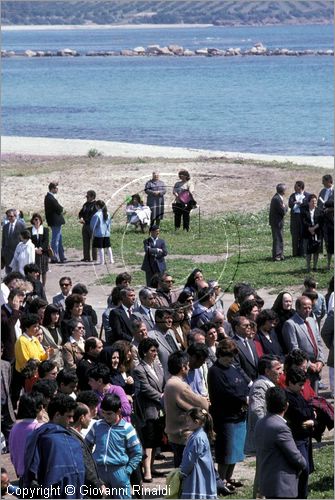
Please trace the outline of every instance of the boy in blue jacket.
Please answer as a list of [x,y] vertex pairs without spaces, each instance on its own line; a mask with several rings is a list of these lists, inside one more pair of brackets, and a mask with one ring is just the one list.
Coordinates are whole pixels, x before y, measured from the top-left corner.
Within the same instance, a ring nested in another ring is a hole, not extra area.
[[132,498],[131,492],[130,475],[137,467],[142,459],[142,449],[135,428],[129,423],[122,419],[121,410],[121,402],[118,395],[107,394],[104,398],[101,404],[101,413],[103,418],[95,423],[87,435],[85,439],[92,450],[95,444],[93,455],[97,465],[99,476],[106,486],[109,498]]

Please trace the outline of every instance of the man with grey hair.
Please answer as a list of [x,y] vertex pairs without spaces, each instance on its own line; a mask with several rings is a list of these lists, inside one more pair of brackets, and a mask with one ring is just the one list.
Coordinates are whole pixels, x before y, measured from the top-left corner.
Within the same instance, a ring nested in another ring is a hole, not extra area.
[[283,237],[284,217],[287,212],[288,208],[284,201],[283,196],[285,195],[286,187],[284,184],[281,183],[276,186],[276,193],[271,200],[269,216],[269,223],[271,227],[273,244],[272,247],[272,261],[279,261],[284,260],[284,246]]
[[133,314],[142,320],[145,324],[148,330],[154,329],[155,323],[155,312],[154,308],[156,304],[156,292],[152,289],[148,287],[142,287],[139,292],[139,297],[141,304],[133,310]]
[[135,292],[134,288],[127,287],[120,290],[120,298],[121,304],[117,307],[111,310],[109,317],[109,322],[111,329],[111,334],[108,343],[111,344],[118,340],[124,340],[131,341],[133,337],[132,326],[132,320],[137,318],[133,315],[133,310],[136,298]]
[[152,179],[148,181],[145,185],[144,191],[147,195],[147,204],[151,210],[151,224],[155,224],[158,226],[164,215],[164,196],[166,193],[166,187],[164,182],[159,179],[159,172],[155,171],[152,174]]

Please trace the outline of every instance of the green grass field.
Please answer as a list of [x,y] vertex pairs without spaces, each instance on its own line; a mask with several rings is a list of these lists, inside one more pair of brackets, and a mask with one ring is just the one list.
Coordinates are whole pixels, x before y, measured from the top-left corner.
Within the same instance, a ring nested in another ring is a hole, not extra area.
[[[257,288],[266,288],[275,294],[281,290],[301,286],[306,275],[305,259],[291,257],[291,241],[288,219],[285,226],[285,238],[286,260],[281,262],[271,262],[271,247],[272,243],[267,211],[253,214],[231,213],[205,219],[195,209],[191,218],[191,229],[189,233],[181,230],[174,232],[172,214],[167,214],[161,225],[161,237],[165,239],[169,251],[168,268],[174,277],[177,285],[182,285],[193,268],[200,267],[207,278],[219,280],[224,291],[232,291],[232,285],[239,281],[248,281]],[[140,269],[143,258],[143,239],[148,236],[135,231],[133,227],[127,228],[116,216],[113,224],[111,238],[113,251],[116,261],[123,262],[132,273],[134,285],[143,284],[144,274]],[[80,227],[75,219],[69,218],[62,233],[67,248],[81,248],[81,240]],[[332,273],[325,271],[326,258],[320,255],[319,266],[320,270],[314,274],[319,284],[319,289],[326,288]],[[105,284],[113,284],[115,276],[111,274],[104,278]]]

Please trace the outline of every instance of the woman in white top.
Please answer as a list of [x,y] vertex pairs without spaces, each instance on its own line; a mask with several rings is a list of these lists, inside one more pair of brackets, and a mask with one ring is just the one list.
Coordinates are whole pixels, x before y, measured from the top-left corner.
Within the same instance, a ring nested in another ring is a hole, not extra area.
[[31,264],[35,263],[35,247],[30,238],[30,232],[27,230],[23,230],[20,234],[21,241],[16,247],[13,258],[11,262],[9,267],[11,268],[12,272],[19,272],[24,276],[24,265]]
[[173,193],[175,196],[175,200],[173,204],[174,220],[175,230],[179,229],[181,225],[181,220],[183,220],[183,230],[189,231],[190,221],[190,211],[196,207],[196,203],[193,197],[194,187],[193,183],[190,179],[190,173],[186,170],[179,170],[178,176],[180,180],[176,182],[173,189]]
[[32,227],[28,228],[31,235],[31,240],[35,247],[35,263],[39,268],[40,273],[42,280],[43,288],[46,284],[46,279],[48,268],[48,262],[49,258],[48,254],[49,242],[49,229],[43,226],[43,221],[41,215],[38,213],[34,213],[30,221]]

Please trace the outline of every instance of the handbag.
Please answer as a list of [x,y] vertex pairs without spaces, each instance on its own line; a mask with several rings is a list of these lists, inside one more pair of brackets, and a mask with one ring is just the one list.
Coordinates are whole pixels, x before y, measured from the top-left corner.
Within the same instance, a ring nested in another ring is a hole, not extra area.
[[317,253],[320,251],[321,247],[321,241],[319,240],[313,239],[309,239],[307,247],[307,254],[312,254]]
[[178,196],[179,199],[182,203],[187,204],[191,201],[192,197],[191,193],[187,190],[183,190],[185,191],[181,191]]
[[49,244],[47,251],[48,257],[53,258],[54,256],[54,252],[50,245]]

